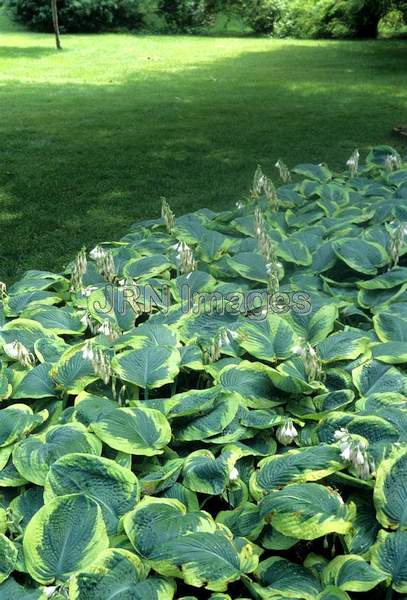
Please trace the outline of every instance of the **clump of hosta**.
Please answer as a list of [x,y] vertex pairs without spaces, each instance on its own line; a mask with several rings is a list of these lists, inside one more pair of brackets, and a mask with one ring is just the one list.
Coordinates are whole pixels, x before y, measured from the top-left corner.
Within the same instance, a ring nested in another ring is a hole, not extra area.
[[368,444],[367,440],[359,436],[350,434],[347,429],[342,428],[334,432],[334,439],[338,441],[341,452],[340,456],[345,462],[349,462],[351,464],[359,478],[366,480],[374,473],[374,464],[368,454]]
[[276,439],[283,445],[288,445],[292,443],[298,436],[298,432],[294,425],[292,419],[288,419],[285,423],[279,426],[276,431]]
[[392,267],[398,265],[402,249],[404,244],[405,238],[407,231],[407,225],[404,223],[395,224],[393,222],[388,229],[389,237],[389,241],[388,250],[390,257]]
[[72,268],[71,277],[71,291],[80,291],[83,287],[83,276],[85,275],[87,268],[87,264],[86,251],[83,247],[78,254],[75,260]]
[[27,368],[32,367],[35,363],[35,358],[31,352],[19,341],[14,341],[3,346],[3,351],[12,359],[18,361],[22,366]]
[[176,251],[176,259],[178,266],[179,272],[182,274],[188,274],[195,270],[196,270],[197,266],[192,249],[184,242],[182,241],[173,246]]
[[384,163],[385,169],[389,172],[400,169],[401,167],[401,161],[398,155],[394,154],[390,154],[385,158]]
[[162,203],[161,210],[161,217],[163,218],[166,228],[169,233],[171,232],[175,224],[175,215],[171,209],[169,204],[165,198],[160,199]]
[[346,164],[350,171],[352,177],[356,175],[358,171],[360,155],[358,149],[355,149],[354,151],[347,161]]
[[281,179],[284,183],[288,183],[291,179],[291,174],[286,164],[280,159],[277,159],[279,160],[275,163],[275,167],[279,170],[279,174]]
[[303,343],[305,344],[294,346],[292,349],[293,354],[297,355],[302,359],[304,366],[305,373],[309,382],[316,381],[322,381],[324,377],[324,373],[323,366],[318,355],[317,351],[308,343]]
[[95,346],[89,340],[84,346],[82,350],[82,354],[83,358],[90,361],[93,369],[96,375],[107,385],[109,382],[112,375],[112,369],[111,362],[103,350]]

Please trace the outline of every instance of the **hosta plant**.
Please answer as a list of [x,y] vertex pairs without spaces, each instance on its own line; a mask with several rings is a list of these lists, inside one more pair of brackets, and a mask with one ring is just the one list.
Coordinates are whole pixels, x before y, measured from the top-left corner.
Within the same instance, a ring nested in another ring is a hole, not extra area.
[[166,200],[156,219],[138,223],[119,241],[102,243],[88,253],[83,249],[62,274],[32,270],[8,287],[0,285],[0,599],[42,600],[46,598],[80,600],[265,599],[332,600],[402,598],[407,594],[407,165],[393,149],[383,145],[370,150],[364,165],[354,150],[343,173],[332,173],[326,165],[301,164],[291,170],[279,159],[280,187],[258,167],[249,194],[232,209],[217,213],[206,209],[177,217]]

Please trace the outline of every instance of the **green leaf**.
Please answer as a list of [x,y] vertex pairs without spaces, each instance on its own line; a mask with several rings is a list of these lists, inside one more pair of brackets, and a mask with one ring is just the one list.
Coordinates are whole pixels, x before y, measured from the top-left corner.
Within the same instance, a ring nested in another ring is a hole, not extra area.
[[273,598],[300,598],[304,600],[314,600],[321,590],[321,586],[317,578],[307,569],[303,567],[292,563],[288,559],[277,557],[272,557],[260,563],[255,575],[259,580],[259,584],[254,584],[254,589],[260,597],[265,600]]
[[136,555],[124,549],[108,549],[100,555],[94,563],[84,571],[76,574],[69,583],[69,599],[74,600],[112,600],[116,598],[124,600],[172,600],[175,590],[175,586],[171,581],[156,577],[147,577],[148,569]]
[[8,446],[14,443],[28,434],[36,427],[43,423],[48,413],[35,415],[30,407],[22,404],[15,404],[0,410],[0,448]]
[[370,591],[387,578],[382,573],[370,565],[361,557],[355,554],[351,554],[344,556],[336,556],[324,569],[322,575],[322,582],[324,586],[334,585],[345,591],[362,592]]
[[239,339],[239,345],[256,358],[270,362],[288,358],[291,354],[291,348],[294,342],[294,334],[291,328],[287,322],[276,314],[271,314],[266,320],[258,322],[252,321],[247,321],[238,329]]
[[348,533],[352,526],[352,515],[339,494],[319,484],[313,483],[287,485],[283,490],[272,492],[261,501],[260,508],[262,517],[268,517],[271,521],[272,526],[284,535],[301,539],[312,540],[333,532],[343,534]]
[[24,558],[29,573],[34,580],[45,585],[56,581],[65,581],[73,574],[89,566],[109,545],[107,534],[101,510],[97,503],[85,495],[79,494],[73,494],[56,498],[41,508],[32,519],[26,529],[23,540]]
[[101,443],[95,436],[88,432],[86,428],[80,423],[72,423],[70,424],[53,426],[44,433],[30,437],[18,443],[15,447],[13,453],[13,461],[18,472],[26,479],[38,485],[44,485],[46,477],[51,466],[54,462],[63,456],[75,452],[80,452],[98,455],[101,453]]
[[0,536],[0,583],[6,580],[9,576],[14,570],[17,562],[18,550],[14,543],[1,533]]
[[321,183],[326,183],[332,179],[332,175],[329,169],[325,165],[307,164],[299,164],[291,170],[295,173],[309,179],[317,181]]
[[352,370],[352,376],[354,384],[362,396],[366,396],[369,394],[381,392],[403,392],[407,391],[407,377],[395,367],[387,365],[375,360],[371,360]]
[[407,593],[407,532],[403,531],[398,531],[394,533],[389,533],[382,530],[379,532],[376,543],[372,549],[371,564],[385,575],[391,580],[393,589],[402,594]]
[[379,267],[383,267],[389,259],[387,253],[383,247],[376,243],[368,242],[362,239],[354,238],[345,238],[333,242],[333,248],[336,255],[352,269],[360,273],[371,275],[376,275]]
[[179,371],[180,357],[178,350],[165,347],[148,347],[137,350],[132,350],[124,352],[118,355],[113,359],[112,364],[114,370],[118,377],[124,380],[144,388],[157,388],[169,383],[173,382]]
[[374,492],[374,502],[377,513],[377,519],[385,529],[396,529],[407,530],[407,482],[406,478],[407,468],[407,451],[404,447],[399,449],[395,449],[391,457],[381,462],[377,470]]
[[105,443],[116,450],[132,454],[150,456],[163,453],[163,449],[171,439],[171,428],[165,416],[157,410],[141,407],[133,408],[119,408],[91,424],[91,430]]
[[101,509],[108,533],[111,535],[116,534],[120,517],[133,508],[140,496],[139,484],[136,476],[128,469],[121,466],[115,461],[101,457],[78,453],[72,453],[64,456],[52,464],[45,482],[44,497],[46,503],[59,496],[77,493],[83,493],[95,500]]

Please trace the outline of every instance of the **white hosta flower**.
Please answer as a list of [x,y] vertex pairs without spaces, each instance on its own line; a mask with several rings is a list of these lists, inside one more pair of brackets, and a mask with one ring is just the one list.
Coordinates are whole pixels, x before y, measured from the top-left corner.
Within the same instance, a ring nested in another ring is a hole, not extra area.
[[301,358],[303,362],[306,375],[309,382],[321,380],[323,377],[324,372],[318,354],[314,348],[309,343],[305,343],[304,346],[297,345],[293,346],[291,350],[293,354],[297,355]]
[[35,362],[35,358],[30,352],[20,341],[15,341],[5,344],[3,347],[4,352],[13,360],[17,361],[24,367],[28,367],[33,366]]
[[91,259],[96,260],[96,261],[101,259],[105,256],[106,252],[100,245],[98,245],[90,251],[89,255]]
[[119,333],[114,325],[107,319],[103,321],[103,324],[98,327],[97,331],[108,338],[113,341],[114,340],[118,338],[120,334]]
[[336,440],[340,440],[347,436],[348,436],[348,432],[346,429],[342,428],[339,428],[341,429],[335,431],[334,434],[334,439]]
[[291,174],[288,168],[284,162],[280,159],[275,163],[275,167],[278,168],[280,177],[285,184],[289,182],[291,179]]
[[85,288],[82,288],[81,291],[81,295],[85,297],[89,297],[97,288],[96,286],[89,286]]
[[244,207],[244,203],[240,201],[237,201],[235,205],[238,210],[242,210]]
[[82,290],[83,286],[83,277],[86,272],[87,268],[87,264],[86,251],[83,247],[78,254],[73,265],[71,275],[71,287],[72,291],[77,291]]
[[85,360],[93,361],[94,357],[94,350],[93,346],[91,342],[86,342],[82,349],[82,355]]
[[8,295],[7,292],[7,287],[5,283],[4,282],[0,282],[0,300],[6,300]]
[[58,588],[58,586],[46,586],[48,587],[44,587],[42,591],[46,598],[52,598],[52,597]]
[[397,155],[393,154],[389,154],[385,159],[384,164],[385,168],[388,172],[392,172],[394,170],[400,169],[401,167],[401,161],[399,157]]
[[358,477],[362,479],[368,479],[370,475],[374,472],[374,465],[367,452],[368,446],[367,441],[362,439],[358,436],[352,436],[346,429],[342,428],[334,433],[334,439],[339,441],[339,447],[341,451],[340,456],[345,462],[350,462]]
[[93,358],[91,362],[96,375],[107,385],[113,373],[110,360],[104,352],[98,347],[94,352]]
[[351,173],[352,176],[356,175],[358,170],[359,163],[359,159],[360,157],[358,149],[355,149],[351,156],[346,163],[346,165],[349,169]]
[[181,241],[175,247],[177,254],[176,259],[179,265],[179,269],[182,274],[189,274],[196,270],[197,265],[192,250],[185,242]]
[[234,466],[230,473],[229,477],[230,481],[235,481],[240,477],[238,469],[235,467]]
[[175,224],[175,216],[169,205],[167,201],[163,196],[161,199],[162,204],[161,211],[161,215],[164,221],[167,231],[170,233],[173,228]]
[[110,251],[106,251],[101,258],[97,259],[96,264],[98,271],[102,275],[106,278],[108,282],[113,283],[116,277],[116,270],[113,255]]
[[288,445],[299,435],[291,419],[288,419],[286,423],[278,427],[276,433],[276,437],[279,442],[284,445]]

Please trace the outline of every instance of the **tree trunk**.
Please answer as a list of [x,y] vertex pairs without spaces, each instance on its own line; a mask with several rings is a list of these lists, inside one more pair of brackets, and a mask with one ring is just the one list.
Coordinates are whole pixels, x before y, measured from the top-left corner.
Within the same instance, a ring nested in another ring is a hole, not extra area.
[[59,23],[58,19],[58,15],[57,0],[51,0],[52,19],[55,36],[56,48],[59,50],[63,49],[62,48],[60,40]]

